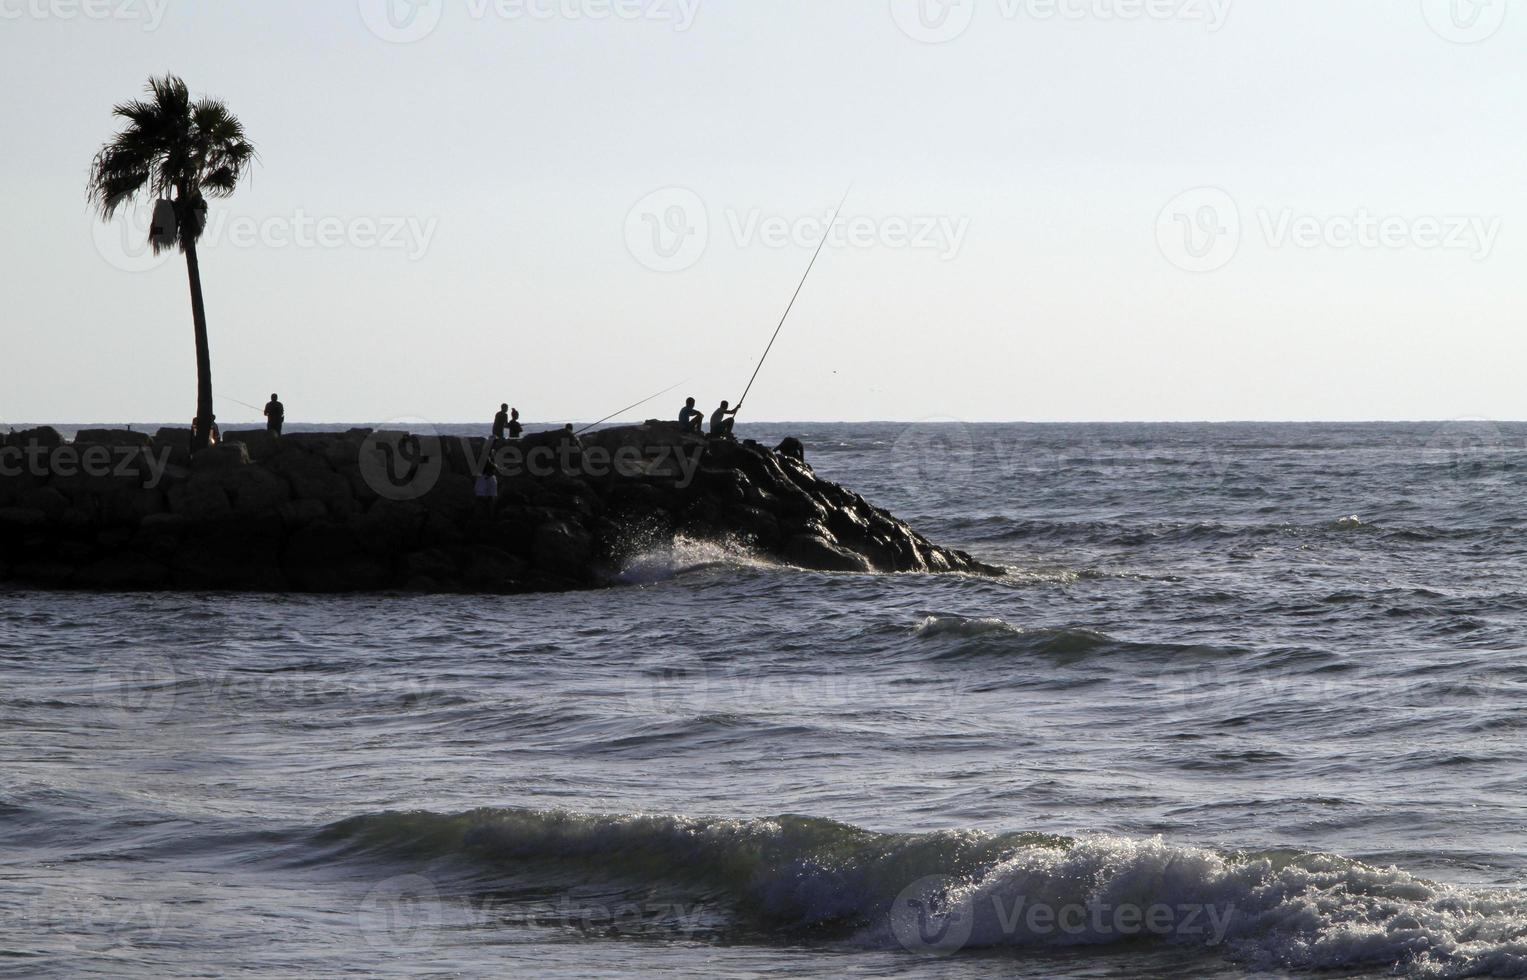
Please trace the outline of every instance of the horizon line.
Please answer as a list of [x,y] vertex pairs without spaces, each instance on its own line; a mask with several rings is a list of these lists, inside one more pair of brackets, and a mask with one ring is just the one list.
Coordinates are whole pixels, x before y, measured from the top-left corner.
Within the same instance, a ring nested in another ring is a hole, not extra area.
[[[950,417],[914,419],[820,420],[761,420],[737,423],[737,427],[797,425],[900,425],[905,426],[998,425],[1047,426],[1115,425],[1231,426],[1236,425],[1370,425],[1478,423],[1495,424],[1527,424],[1527,419],[1490,418],[1473,416],[1448,418],[1300,419],[1113,419],[1083,420],[961,419]],[[190,428],[183,424],[171,422],[142,422],[118,423],[102,422],[18,421],[0,423],[15,432],[40,427],[75,429],[113,429]],[[332,427],[341,431],[359,428],[377,429],[388,422],[321,421],[289,423],[286,430]],[[573,419],[563,419],[555,422],[539,421],[522,422],[527,426],[593,425],[602,428],[640,425],[655,419],[595,423]],[[491,422],[469,421],[426,422],[432,426],[481,426],[491,429]],[[234,432],[263,428],[263,422],[251,421],[247,423],[231,422],[225,427]]]

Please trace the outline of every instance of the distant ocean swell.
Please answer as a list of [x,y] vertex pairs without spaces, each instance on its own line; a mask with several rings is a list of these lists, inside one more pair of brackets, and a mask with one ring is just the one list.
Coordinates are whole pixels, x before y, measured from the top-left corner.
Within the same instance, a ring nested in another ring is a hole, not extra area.
[[1097,947],[1142,942],[1201,948],[1251,968],[1332,970],[1395,967],[1416,976],[1527,976],[1527,897],[1515,890],[1459,889],[1329,854],[1273,851],[1227,853],[1109,835],[1075,839],[1035,834],[993,835],[971,830],[912,835],[880,834],[832,821],[793,816],[748,820],[702,819],[657,815],[599,816],[540,810],[484,809],[455,815],[389,812],[356,817],[325,827],[308,843],[322,848],[325,860],[413,869],[389,879],[368,897],[368,912],[390,922],[410,920],[378,905],[393,901],[467,902],[474,891],[509,896],[522,909],[544,908],[548,893],[571,886],[612,899],[641,897],[644,907],[674,910],[669,923],[735,939],[760,938],[939,954],[984,948]]

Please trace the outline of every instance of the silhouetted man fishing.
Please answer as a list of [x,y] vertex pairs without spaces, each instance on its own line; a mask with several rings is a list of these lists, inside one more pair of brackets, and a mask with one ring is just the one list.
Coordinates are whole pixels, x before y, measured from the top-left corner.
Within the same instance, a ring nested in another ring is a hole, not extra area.
[[740,410],[741,404],[735,409],[729,409],[727,401],[723,400],[717,410],[710,417],[710,433],[712,437],[732,438],[735,424],[735,417]]
[[284,405],[280,402],[277,393],[271,393],[270,400],[264,409],[264,414],[267,420],[267,430],[270,434],[280,437],[284,423]]
[[702,432],[704,417],[703,413],[696,408],[696,399],[691,397],[686,400],[685,406],[679,414],[679,423],[684,431],[698,434]]

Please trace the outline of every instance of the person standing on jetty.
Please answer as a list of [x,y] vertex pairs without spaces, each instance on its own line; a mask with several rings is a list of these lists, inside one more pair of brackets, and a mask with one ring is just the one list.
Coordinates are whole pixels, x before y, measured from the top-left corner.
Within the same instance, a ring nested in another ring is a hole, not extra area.
[[704,416],[702,412],[695,407],[696,399],[691,397],[686,400],[685,406],[679,414],[679,421],[682,429],[686,432],[701,433]]
[[523,434],[524,428],[520,421],[520,414],[516,408],[510,410],[510,416],[507,428],[508,434],[510,439],[518,440]]
[[504,440],[509,426],[509,404],[503,403],[494,419],[492,429],[492,437],[495,442],[500,442]]
[[735,424],[735,417],[740,410],[741,404],[735,409],[728,409],[729,401],[723,400],[717,410],[710,417],[710,436],[716,437],[732,438]]
[[[220,441],[220,429],[216,421],[216,416],[212,415],[210,423],[210,434],[208,440],[208,445],[217,445]],[[192,419],[192,445],[196,445],[197,439],[196,439],[201,427],[201,420],[199,416]]]
[[280,402],[277,394],[272,392],[269,403],[264,407],[264,414],[267,420],[267,431],[274,436],[280,437],[284,423],[284,405]]
[[492,460],[485,460],[475,480],[474,491],[477,512],[480,517],[491,518],[496,513],[498,498],[498,471]]

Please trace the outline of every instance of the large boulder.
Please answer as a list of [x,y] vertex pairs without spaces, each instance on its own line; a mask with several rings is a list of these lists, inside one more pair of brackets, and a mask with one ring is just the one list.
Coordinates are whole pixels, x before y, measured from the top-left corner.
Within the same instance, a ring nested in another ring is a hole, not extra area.
[[555,521],[540,525],[535,534],[533,548],[534,565],[539,570],[567,579],[578,579],[585,576],[593,550],[592,538],[587,531],[576,525],[560,521]]
[[458,557],[462,571],[463,584],[475,591],[494,593],[511,593],[523,590],[528,569],[527,562],[502,550],[480,545],[475,545],[460,550]]
[[64,513],[70,508],[71,502],[60,490],[50,486],[37,486],[17,494],[16,505],[21,508],[41,512],[50,523],[59,522],[62,518]]
[[252,516],[279,512],[281,507],[290,500],[290,488],[288,483],[262,466],[246,466],[228,470],[218,476],[217,482],[228,494],[235,514]]
[[219,481],[212,479],[195,479],[173,486],[167,495],[170,512],[196,522],[216,521],[230,516],[233,511],[229,496]]
[[191,433],[190,428],[168,427],[161,427],[153,434],[152,443],[156,452],[167,451],[169,464],[178,467],[189,467],[191,457],[190,453]]
[[189,449],[192,433],[189,427],[161,427],[152,435],[152,444],[157,447]]
[[78,431],[74,440],[75,446],[98,445],[110,447],[147,447],[152,443],[149,434],[129,430],[107,429],[87,429]]
[[352,520],[350,527],[355,531],[359,548],[368,554],[379,557],[406,553],[417,547],[428,511],[416,503],[379,500],[372,504],[364,515]]
[[348,480],[334,469],[328,459],[328,449],[333,448],[335,442],[309,443],[306,450],[295,443],[302,437],[295,435],[283,438],[282,451],[268,462],[269,468],[288,482],[293,499],[300,501],[315,501],[323,505],[329,515],[336,519],[345,519],[359,511]]
[[223,435],[224,444],[239,444],[245,447],[250,459],[256,461],[267,460],[276,453],[278,444],[277,438],[266,429],[229,431]]
[[9,438],[9,445],[21,447],[39,446],[48,449],[54,449],[64,444],[64,439],[57,430],[50,426],[43,426],[17,432]]
[[775,450],[780,456],[795,460],[801,464],[805,464],[805,452],[803,443],[797,437],[786,437]]
[[249,591],[287,591],[288,584],[280,565],[282,535],[280,519],[272,516],[259,518],[239,517],[220,520],[191,521],[184,528],[184,536],[171,557],[172,578],[175,587],[181,589],[231,589]]
[[85,588],[119,591],[138,591],[163,588],[170,580],[170,570],[165,564],[141,555],[128,553],[104,557],[81,569],[76,576],[76,585]]
[[288,543],[284,563],[285,573],[298,588],[316,592],[349,592],[379,589],[387,585],[392,575],[388,560],[365,552],[353,527],[323,523],[316,523],[294,531]]
[[242,467],[247,467],[251,462],[245,445],[238,443],[223,443],[210,446],[198,452],[192,457],[190,469],[194,473],[219,472]]
[[790,538],[785,545],[785,556],[793,564],[809,569],[832,572],[869,572],[873,570],[872,564],[865,557],[821,536],[813,535],[797,535]]

